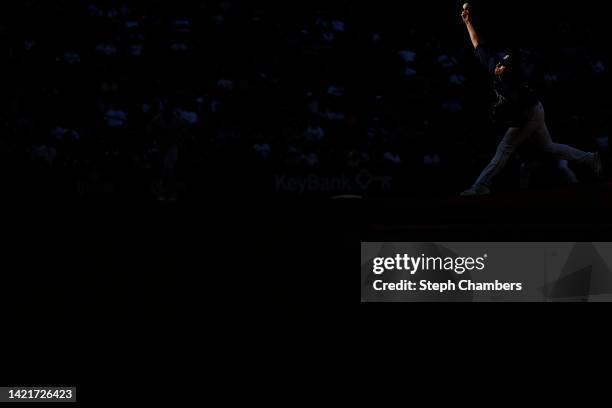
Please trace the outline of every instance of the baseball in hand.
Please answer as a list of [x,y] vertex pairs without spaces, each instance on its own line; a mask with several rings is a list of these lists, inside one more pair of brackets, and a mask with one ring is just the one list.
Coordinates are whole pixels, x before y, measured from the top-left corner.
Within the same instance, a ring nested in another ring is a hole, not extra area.
[[466,10],[467,11],[471,9],[471,7],[470,3],[467,3],[463,4],[463,10]]

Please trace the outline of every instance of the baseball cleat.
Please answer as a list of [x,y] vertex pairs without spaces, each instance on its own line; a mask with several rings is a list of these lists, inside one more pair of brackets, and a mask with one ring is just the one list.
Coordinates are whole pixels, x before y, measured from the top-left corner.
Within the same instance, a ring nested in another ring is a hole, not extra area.
[[474,186],[469,189],[465,191],[460,194],[461,196],[466,197],[479,196],[490,195],[490,189],[484,186]]

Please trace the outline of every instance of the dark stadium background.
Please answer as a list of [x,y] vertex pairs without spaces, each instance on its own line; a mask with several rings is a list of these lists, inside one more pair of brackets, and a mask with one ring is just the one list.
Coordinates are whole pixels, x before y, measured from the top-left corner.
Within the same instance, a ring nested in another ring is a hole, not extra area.
[[[54,383],[60,366],[67,373],[64,381],[82,386],[94,395],[102,368],[127,381],[131,374],[120,365],[130,360],[140,368],[159,362],[148,358],[151,341],[175,333],[195,335],[227,305],[253,295],[258,301],[293,300],[317,279],[311,276],[345,252],[344,270],[361,240],[435,241],[466,240],[609,240],[609,185],[575,168],[582,185],[568,187],[546,159],[527,190],[518,189],[518,159],[511,162],[497,184],[494,198],[462,201],[455,196],[470,184],[491,157],[502,131],[486,119],[491,94],[485,75],[477,65],[459,15],[461,1],[127,1],[4,1],[0,15],[0,64],[0,189],[3,199],[5,269],[5,312],[12,316],[39,316],[46,329],[31,327],[15,340],[15,347],[71,351],[65,360],[13,364],[25,378],[38,366],[36,383]],[[487,43],[505,49],[522,49],[526,61],[534,66],[532,80],[545,105],[553,138],[586,149],[607,150],[611,127],[609,22],[603,3],[587,2],[518,1],[472,1],[477,22]],[[268,295],[252,289],[290,275],[301,283]],[[219,291],[219,281],[241,282],[231,292]],[[318,300],[319,293],[307,292],[308,300]],[[527,145],[520,157],[534,156]],[[137,338],[124,348],[121,338]],[[335,199],[347,195],[363,199]]]

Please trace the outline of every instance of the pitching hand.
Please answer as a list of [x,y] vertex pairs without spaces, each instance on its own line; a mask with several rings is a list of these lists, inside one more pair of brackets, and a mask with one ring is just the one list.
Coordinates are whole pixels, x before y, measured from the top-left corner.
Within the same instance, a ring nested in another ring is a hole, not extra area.
[[471,18],[471,14],[470,10],[463,10],[461,14],[461,17],[463,21],[465,24],[469,24],[472,22]]

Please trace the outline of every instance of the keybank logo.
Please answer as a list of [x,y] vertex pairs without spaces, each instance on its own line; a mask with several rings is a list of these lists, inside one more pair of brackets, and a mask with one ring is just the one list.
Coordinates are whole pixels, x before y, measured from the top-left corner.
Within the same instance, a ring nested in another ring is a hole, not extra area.
[[388,271],[405,271],[413,275],[420,271],[451,271],[459,275],[463,274],[467,271],[481,271],[485,269],[488,256],[487,253],[480,257],[428,257],[424,255],[413,257],[406,254],[398,254],[394,257],[378,257],[373,259],[373,274],[380,275]]
[[384,191],[391,190],[393,177],[376,175],[365,169],[363,169],[355,175],[351,175],[343,173],[336,175],[330,175],[326,176],[317,174],[310,174],[302,177],[292,176],[285,174],[276,174],[274,182],[276,191],[303,194],[315,192],[322,192],[326,193],[330,192],[349,191],[364,191],[372,189]]

